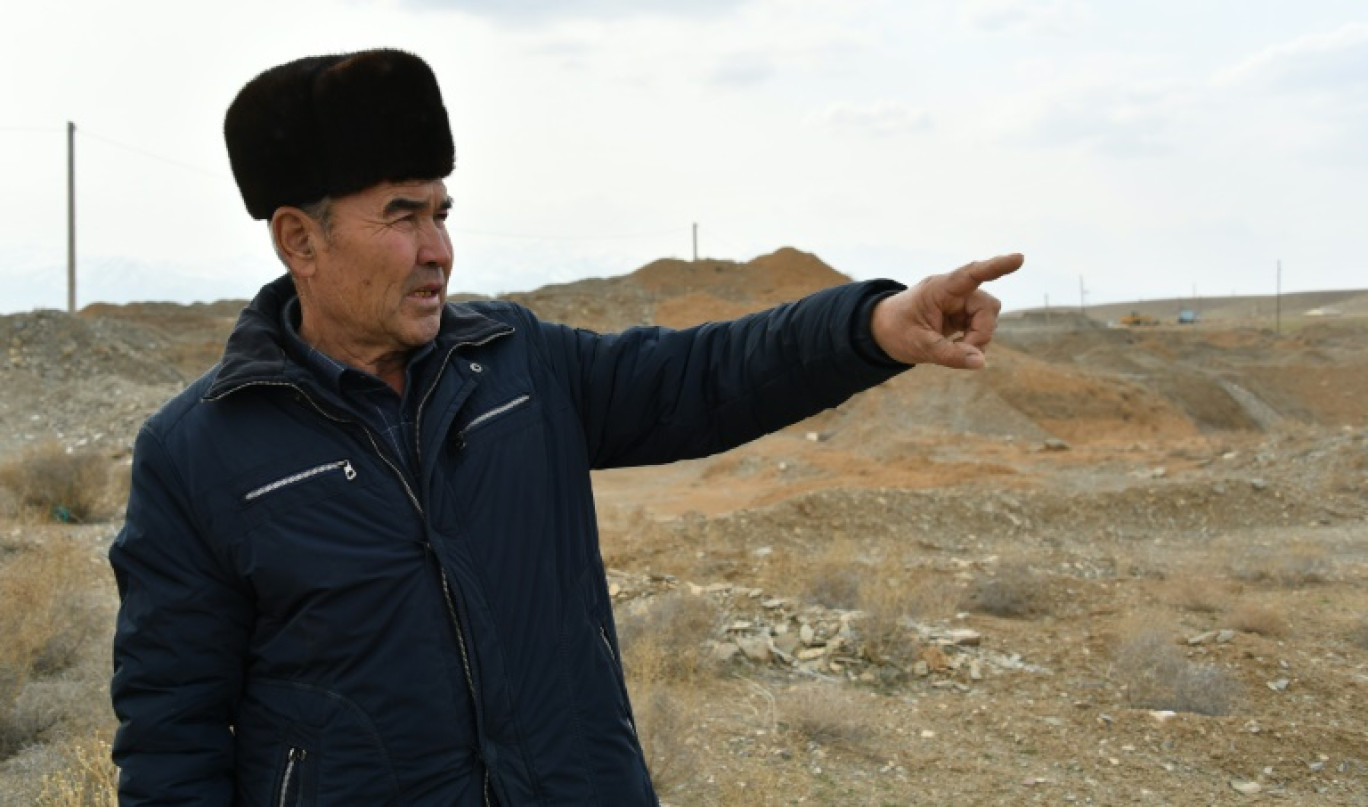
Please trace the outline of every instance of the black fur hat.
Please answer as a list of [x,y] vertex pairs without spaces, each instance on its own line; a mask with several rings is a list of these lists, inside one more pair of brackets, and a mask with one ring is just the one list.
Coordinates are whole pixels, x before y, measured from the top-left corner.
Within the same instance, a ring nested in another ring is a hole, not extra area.
[[454,150],[448,119],[434,74],[421,58],[399,50],[381,49],[346,54],[303,58],[265,71],[244,86],[227,110],[224,132],[233,172],[249,213],[256,219],[268,219],[280,205],[307,205],[328,196],[342,196],[384,181],[441,179],[454,168]]

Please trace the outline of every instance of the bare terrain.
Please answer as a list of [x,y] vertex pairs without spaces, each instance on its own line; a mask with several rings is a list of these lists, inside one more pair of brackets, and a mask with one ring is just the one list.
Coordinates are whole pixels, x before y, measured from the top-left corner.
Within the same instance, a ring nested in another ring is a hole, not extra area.
[[[1368,804],[1368,291],[1284,295],[1276,321],[1272,298],[1203,299],[1196,325],[1175,324],[1183,300],[1008,314],[980,374],[919,367],[843,406],[725,455],[662,467],[604,472],[595,479],[604,548],[639,728],[663,800],[670,805],[833,804]],[[77,316],[45,311],[0,318],[0,461],[47,441],[98,457],[116,471],[98,516],[53,526],[8,500],[0,567],[45,541],[76,542],[85,554],[78,648],[25,678],[0,737],[0,804],[103,802],[53,796],[53,783],[100,754],[112,728],[105,692],[114,590],[102,556],[118,527],[132,439],[143,417],[214,362],[241,304],[91,306]],[[845,280],[814,256],[787,248],[747,263],[658,261],[631,274],[509,296],[547,318],[606,331],[643,323],[678,327],[753,311]],[[1153,315],[1158,326],[1108,327],[1131,310]]]

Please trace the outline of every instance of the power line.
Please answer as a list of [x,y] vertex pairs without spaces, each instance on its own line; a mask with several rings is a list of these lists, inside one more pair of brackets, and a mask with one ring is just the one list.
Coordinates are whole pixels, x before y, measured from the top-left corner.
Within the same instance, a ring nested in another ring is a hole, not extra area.
[[229,175],[167,157],[93,133],[83,128],[80,132],[82,136],[96,140],[106,144],[147,158],[218,179],[233,179]]
[[463,229],[448,228],[451,233],[456,234],[531,240],[554,240],[577,241],[606,240],[621,240],[679,234],[684,228],[674,227],[666,230],[613,235],[545,235],[523,234]]

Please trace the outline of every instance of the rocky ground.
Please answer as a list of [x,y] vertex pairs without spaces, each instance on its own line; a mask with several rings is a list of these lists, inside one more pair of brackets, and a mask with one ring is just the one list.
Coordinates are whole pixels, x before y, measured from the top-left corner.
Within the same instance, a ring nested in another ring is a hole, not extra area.
[[[1287,300],[1280,334],[1241,300],[1195,325],[1121,329],[1076,314],[1033,312],[1006,317],[986,371],[967,375],[921,367],[838,408],[727,455],[660,468],[606,472],[595,480],[607,562],[640,729],[663,799],[670,804],[1368,803],[1368,318],[1355,314],[1361,292],[1343,294],[1340,317],[1301,317]],[[44,311],[0,318],[0,458],[45,438],[99,451],[115,468],[125,468],[136,425],[163,400],[210,365],[240,303],[90,308],[77,317]],[[546,317],[607,330],[641,322],[678,325],[762,307],[842,279],[813,256],[785,249],[749,264],[657,262],[626,278],[592,281],[517,296]],[[45,765],[37,745],[0,765],[0,787]],[[82,526],[96,555],[118,527],[113,504],[107,523]],[[98,663],[64,685],[73,691],[102,686]],[[71,694],[71,708],[91,709],[101,699]]]

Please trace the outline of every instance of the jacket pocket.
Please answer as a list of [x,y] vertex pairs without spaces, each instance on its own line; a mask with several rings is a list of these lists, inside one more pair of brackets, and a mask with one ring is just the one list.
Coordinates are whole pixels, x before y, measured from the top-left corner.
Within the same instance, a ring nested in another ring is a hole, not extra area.
[[342,459],[317,465],[282,477],[256,487],[245,493],[242,498],[244,503],[250,503],[283,489],[308,482],[327,478],[327,475],[338,473],[348,482],[356,479],[357,473],[350,460]]
[[501,418],[522,408],[531,402],[531,394],[522,394],[483,411],[475,416],[456,433],[453,441],[457,450],[464,449],[468,435],[473,432],[497,422]]

